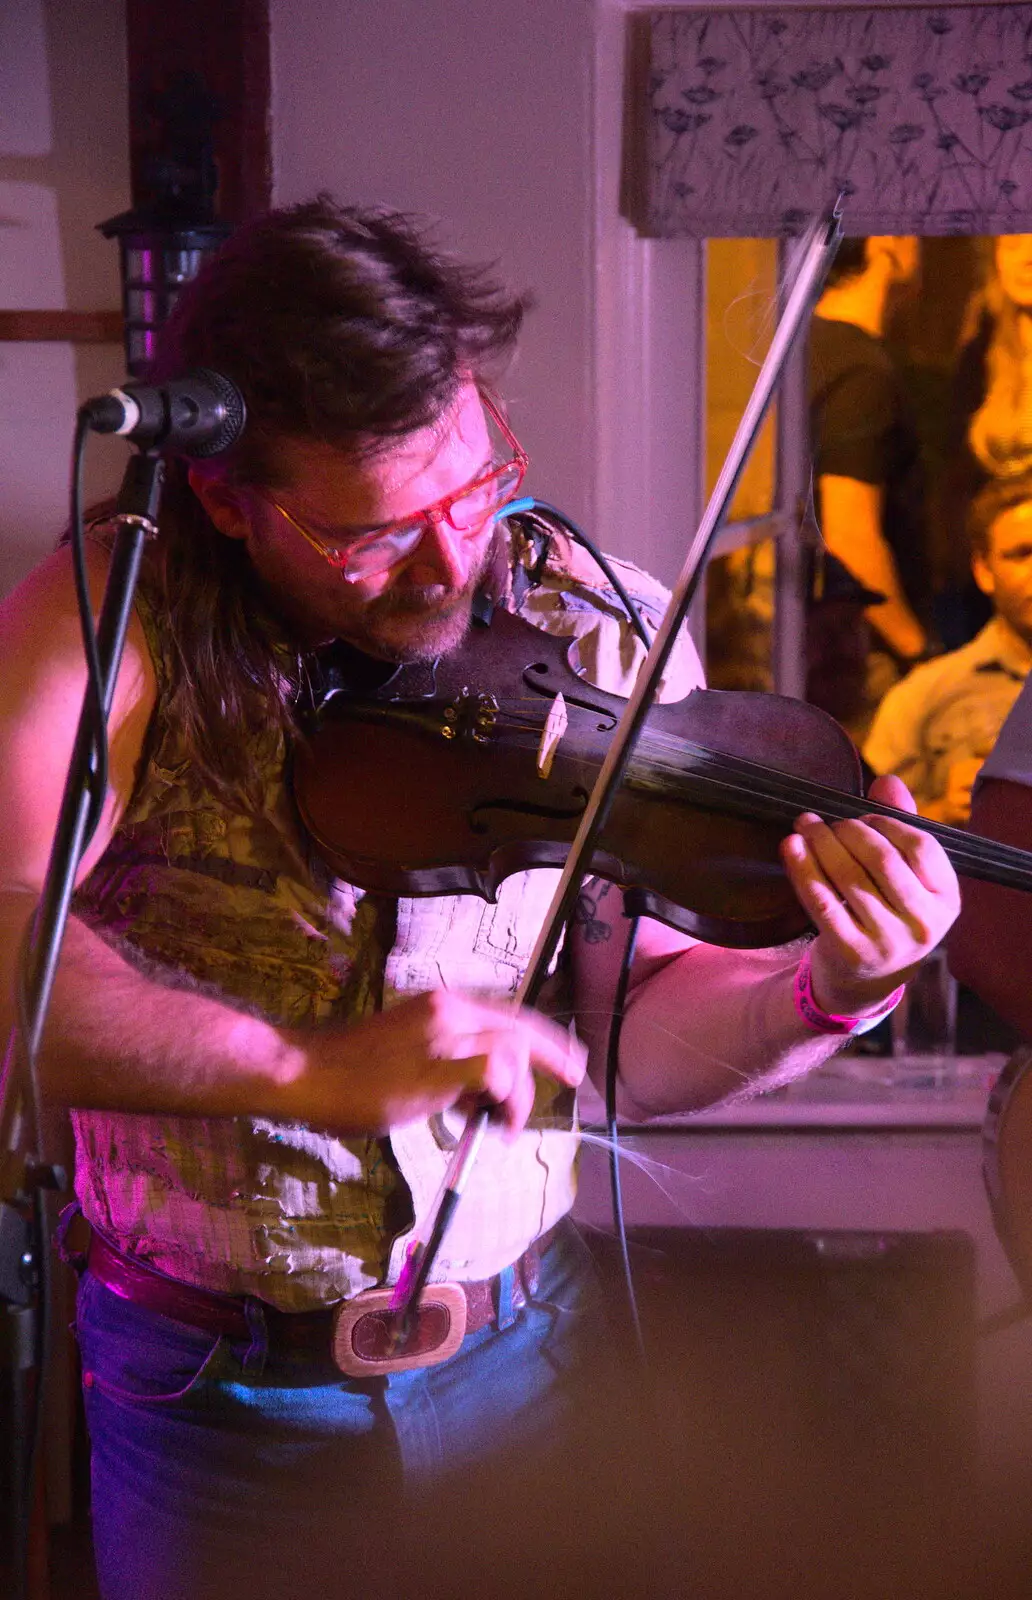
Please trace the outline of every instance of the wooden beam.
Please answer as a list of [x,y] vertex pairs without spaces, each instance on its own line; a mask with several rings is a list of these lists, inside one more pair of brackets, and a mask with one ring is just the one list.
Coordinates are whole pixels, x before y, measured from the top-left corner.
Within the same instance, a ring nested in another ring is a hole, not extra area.
[[123,319],[121,311],[84,312],[80,311],[22,311],[0,311],[0,342],[33,342],[120,343],[123,336]]

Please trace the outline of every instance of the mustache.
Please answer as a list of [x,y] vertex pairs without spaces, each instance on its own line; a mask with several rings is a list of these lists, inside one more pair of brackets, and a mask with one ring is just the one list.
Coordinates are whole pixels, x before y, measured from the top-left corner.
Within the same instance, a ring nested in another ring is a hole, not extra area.
[[429,614],[446,617],[463,604],[471,601],[477,585],[469,583],[460,590],[454,590],[438,585],[400,591],[389,591],[373,602],[369,609],[369,616],[379,621],[410,617],[423,617]]
[[490,564],[490,550],[486,550],[481,560],[474,565],[461,589],[455,589],[443,584],[390,588],[370,604],[369,615],[379,620],[424,616],[431,611],[445,618],[462,606],[471,604]]

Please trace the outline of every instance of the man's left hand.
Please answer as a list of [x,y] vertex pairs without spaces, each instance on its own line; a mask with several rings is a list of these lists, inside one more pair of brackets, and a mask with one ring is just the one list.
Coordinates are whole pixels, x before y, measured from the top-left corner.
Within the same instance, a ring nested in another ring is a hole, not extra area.
[[[896,819],[873,814],[827,824],[812,812],[796,818],[796,831],[782,842],[782,859],[797,895],[819,932],[810,957],[816,1003],[834,1015],[858,1015],[874,1011],[940,942],[959,913],[960,899],[957,877],[941,845],[930,834]],[[869,792],[871,799],[916,814],[914,798],[900,779],[890,776],[876,779]]]

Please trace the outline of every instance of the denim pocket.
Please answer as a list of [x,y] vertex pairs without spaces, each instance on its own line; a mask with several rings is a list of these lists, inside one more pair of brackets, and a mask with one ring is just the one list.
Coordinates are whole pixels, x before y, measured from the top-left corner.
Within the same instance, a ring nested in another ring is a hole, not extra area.
[[76,1332],[81,1354],[83,1387],[87,1392],[95,1388],[117,1400],[144,1405],[165,1405],[196,1400],[209,1383],[240,1371],[228,1341],[197,1330],[119,1297],[87,1272],[80,1281],[77,1304]]

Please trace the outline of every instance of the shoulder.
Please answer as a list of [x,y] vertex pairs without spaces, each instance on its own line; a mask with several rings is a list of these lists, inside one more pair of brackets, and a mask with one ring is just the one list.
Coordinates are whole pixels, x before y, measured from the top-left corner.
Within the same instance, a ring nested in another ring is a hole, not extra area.
[[[64,545],[47,557],[0,603],[0,749],[33,767],[65,769],[79,719],[87,677],[87,671],[70,548]],[[136,613],[131,614],[111,702],[108,727],[113,782],[135,763],[156,701],[156,680],[150,649]],[[100,614],[110,563],[108,551],[90,541],[85,555],[93,618]]]
[[809,405],[819,472],[858,477],[866,482],[881,474],[880,457],[867,459],[864,451],[881,450],[883,438],[891,428],[898,408],[898,385],[894,370],[880,342],[850,323],[828,323],[828,328],[838,330],[830,336],[830,342],[811,359]]
[[[646,651],[630,621],[624,601],[588,552],[564,536],[554,538],[548,559],[536,585],[527,592],[518,609],[527,621],[550,633],[575,640],[574,664],[585,679],[610,692],[629,696]],[[638,566],[621,558],[605,557],[638,612],[650,639],[661,623],[671,597],[667,588]],[[705,682],[702,664],[687,629],[682,628],[664,674],[659,699],[669,701],[680,699]]]
[[925,708],[933,706],[937,700],[973,678],[985,661],[985,652],[977,638],[958,649],[936,657],[913,668],[902,681],[889,690],[883,702],[890,712],[895,708]]
[[811,326],[811,359],[824,370],[828,380],[855,374],[872,374],[892,378],[894,368],[882,341],[853,323],[814,315]]
[[966,645],[913,668],[903,679],[888,690],[880,704],[863,751],[870,764],[878,770],[881,749],[909,737],[916,726],[932,718],[945,707],[950,706],[973,687],[983,689],[978,676],[986,661],[986,648],[981,634]]
[[1009,642],[998,617],[993,617],[971,640],[957,649],[936,658],[914,670],[905,682],[914,677],[929,692],[944,695],[974,685],[980,693],[986,692],[986,686],[995,679],[1014,681],[1016,673],[1021,674],[1014,660],[1016,647]]
[[[42,883],[76,739],[87,676],[75,592],[70,551],[65,546],[43,561],[0,605],[0,802],[6,825],[0,836],[0,878],[6,885]],[[135,618],[130,623],[108,719],[108,794],[103,816],[81,865],[84,874],[98,858],[129,799],[154,705],[154,675],[142,630]],[[100,608],[108,566],[107,552],[97,549],[88,554],[89,583],[95,612]]]
[[[17,684],[45,683],[49,678],[85,678],[85,661],[71,551],[65,544],[45,558],[0,603],[0,682],[6,692]],[[123,654],[116,701],[147,699],[154,686],[154,670],[144,632],[135,613],[129,623]],[[91,539],[86,546],[86,571],[94,618],[99,615],[110,566],[110,553]]]
[[958,673],[953,658],[962,652],[954,652],[949,656],[940,657],[916,667],[886,692],[879,705],[864,745],[864,756],[877,772],[889,771],[903,749],[909,750],[918,728],[926,717],[935,709],[943,694],[957,681]]

